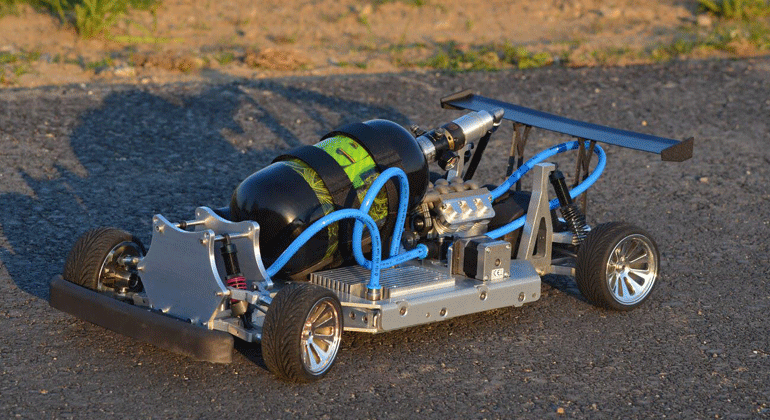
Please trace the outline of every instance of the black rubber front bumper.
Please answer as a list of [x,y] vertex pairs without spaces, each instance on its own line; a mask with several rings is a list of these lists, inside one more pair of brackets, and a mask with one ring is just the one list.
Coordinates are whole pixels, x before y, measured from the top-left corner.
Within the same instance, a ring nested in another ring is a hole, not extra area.
[[217,363],[230,363],[232,359],[234,340],[232,335],[219,331],[214,331],[108,297],[65,280],[59,275],[52,279],[50,286],[50,306],[92,323],[127,336],[179,354],[188,356],[195,360]]

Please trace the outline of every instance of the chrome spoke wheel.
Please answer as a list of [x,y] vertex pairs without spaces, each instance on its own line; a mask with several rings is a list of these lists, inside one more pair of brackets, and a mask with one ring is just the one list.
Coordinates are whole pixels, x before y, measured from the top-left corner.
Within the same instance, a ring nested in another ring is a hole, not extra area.
[[309,313],[302,330],[301,336],[302,358],[304,366],[311,374],[316,375],[323,373],[331,364],[335,357],[340,345],[341,333],[341,320],[332,300],[328,298],[324,298],[316,303]]
[[620,222],[611,222],[596,226],[589,234],[578,250],[575,279],[581,294],[594,304],[607,308],[624,311],[630,310],[641,304],[648,298],[655,286],[658,276],[660,256],[656,243],[646,231],[628,223]]
[[333,365],[340,347],[343,327],[342,308],[336,295],[328,289],[308,283],[292,282],[282,287],[272,300],[265,316],[262,333],[262,355],[268,369],[283,379],[295,382],[309,382],[318,380],[328,373]]
[[640,234],[633,234],[621,239],[611,252],[606,267],[606,276],[609,288],[614,299],[623,305],[632,305],[643,300],[652,289],[658,273],[658,261],[654,246],[648,237]]

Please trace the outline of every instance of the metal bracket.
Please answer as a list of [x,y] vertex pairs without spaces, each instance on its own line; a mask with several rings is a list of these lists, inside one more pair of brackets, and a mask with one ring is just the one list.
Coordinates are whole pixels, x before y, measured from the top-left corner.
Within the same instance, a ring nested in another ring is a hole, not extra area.
[[[524,160],[524,151],[532,126],[514,122],[513,125],[513,134],[506,175],[507,178],[513,173],[515,164],[516,169],[520,168],[523,164]],[[516,184],[516,191],[521,191],[521,181],[519,180]],[[524,127],[522,133],[521,128]]]
[[213,320],[224,300],[223,294],[227,291],[215,262],[215,232],[209,229],[192,232],[181,230],[161,215],[156,215],[153,219],[154,230],[150,249],[138,266],[139,271],[151,308],[195,324],[205,324]]
[[458,156],[458,160],[455,166],[447,172],[447,180],[450,180],[456,177],[461,177],[463,172],[465,168],[465,155],[467,151],[471,150],[473,143],[467,143],[464,147],[457,151]]
[[[576,164],[575,181],[571,188],[574,188],[588,177],[589,173],[590,162],[591,162],[596,142],[595,140],[590,140],[588,150],[585,146],[586,140],[578,138],[579,144],[578,155]],[[578,198],[579,204],[584,214],[586,213],[587,205],[587,192],[585,192]]]
[[[256,289],[260,287],[269,290],[273,288],[273,283],[267,273],[262,260],[259,244],[260,227],[258,223],[251,221],[233,222],[223,219],[207,207],[197,207],[196,212],[195,230],[202,230],[211,229],[218,235],[232,235],[233,242],[238,245],[241,268],[251,288]],[[218,265],[223,268],[220,255],[216,254]],[[222,268],[220,275],[225,278],[226,274]]]
[[518,259],[530,261],[540,275],[548,274],[551,266],[553,231],[548,195],[549,176],[551,172],[555,170],[555,165],[551,163],[540,163],[533,168],[534,184],[525,222],[517,255]]
[[199,207],[196,211],[196,219],[182,224],[186,228],[192,227],[195,231],[183,230],[160,214],[153,218],[153,237],[150,249],[138,266],[151,308],[195,324],[205,325],[210,329],[215,328],[211,322],[223,311],[225,299],[232,294],[222,281],[226,277],[217,244],[226,234],[238,245],[241,269],[255,293],[267,302],[272,285],[262,263],[259,247],[259,225],[252,221],[232,222],[222,219],[207,207]]
[[480,138],[466,170],[465,174],[463,176],[463,180],[466,181],[471,180],[480,162],[484,152],[491,138],[492,132],[490,131]]

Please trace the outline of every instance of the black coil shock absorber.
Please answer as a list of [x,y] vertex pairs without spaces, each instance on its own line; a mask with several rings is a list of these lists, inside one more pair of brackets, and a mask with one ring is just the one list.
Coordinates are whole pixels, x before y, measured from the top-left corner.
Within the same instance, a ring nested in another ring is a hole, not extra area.
[[555,190],[560,206],[560,210],[566,222],[569,229],[573,234],[573,245],[581,245],[584,241],[589,231],[585,216],[571,197],[562,172],[557,169],[550,174],[549,179]]
[[[247,287],[246,280],[240,271],[239,263],[237,257],[237,248],[230,240],[229,236],[224,235],[224,243],[220,251],[223,258],[225,269],[227,276],[226,283],[227,287],[245,290]],[[248,302],[231,299],[230,304],[231,311],[233,316],[240,316],[247,312],[248,306]]]

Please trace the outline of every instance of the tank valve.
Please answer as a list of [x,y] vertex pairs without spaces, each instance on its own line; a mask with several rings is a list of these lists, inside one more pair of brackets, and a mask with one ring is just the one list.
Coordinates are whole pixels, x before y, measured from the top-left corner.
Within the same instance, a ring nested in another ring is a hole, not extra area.
[[446,171],[449,170],[454,169],[457,165],[459,161],[459,156],[456,152],[452,151],[446,151],[441,154],[438,160],[438,164],[441,169]]
[[483,110],[466,114],[438,128],[428,132],[412,130],[417,137],[416,140],[429,163],[441,158],[447,152],[453,152],[460,151],[466,144],[478,141],[489,132],[495,130],[503,119],[504,111],[500,108],[496,108],[490,112]]
[[557,169],[550,174],[549,179],[553,186],[560,205],[560,210],[566,222],[569,229],[573,234],[573,245],[581,245],[584,241],[589,232],[589,229],[586,222],[585,216],[579,208],[573,201],[571,197],[562,172]]

